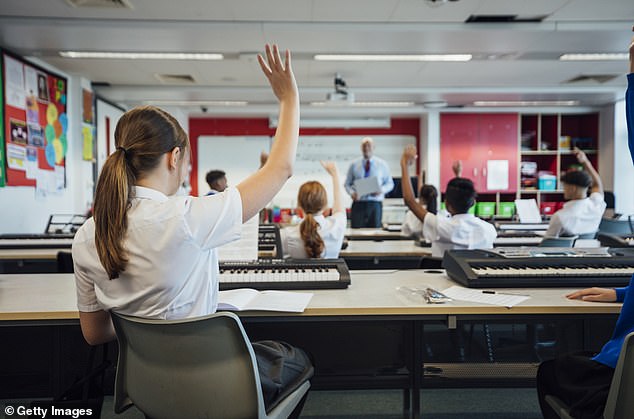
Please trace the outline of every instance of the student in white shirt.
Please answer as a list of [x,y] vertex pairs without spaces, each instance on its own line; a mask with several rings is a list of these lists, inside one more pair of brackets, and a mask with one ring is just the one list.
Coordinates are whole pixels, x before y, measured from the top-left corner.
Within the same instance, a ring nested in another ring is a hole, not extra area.
[[[207,315],[216,312],[218,299],[218,268],[217,247],[239,238],[243,222],[253,217],[277,193],[292,174],[299,132],[299,97],[288,50],[283,62],[276,45],[271,48],[266,45],[266,59],[257,56],[261,67],[280,103],[279,124],[267,163],[254,174],[239,184],[213,196],[195,197],[174,195],[187,176],[190,157],[189,139],[175,118],[159,108],[148,106],[135,108],[125,113],[118,122],[115,133],[116,151],[107,158],[97,184],[93,217],[86,222],[75,235],[72,251],[73,256],[81,330],[87,342],[94,345],[116,339],[109,311],[146,318],[163,319],[181,319]],[[279,372],[285,375],[282,381],[261,370],[262,383],[279,381],[273,389],[264,386],[265,404],[269,411],[279,400],[279,395],[287,386],[293,388],[311,376],[313,368],[303,351],[277,341],[274,345],[253,343],[255,354],[278,352],[282,361]]]
[[323,258],[330,259],[337,258],[341,249],[347,221],[343,203],[342,188],[336,163],[321,161],[322,165],[331,177],[333,184],[333,200],[332,215],[327,217],[322,214],[327,208],[327,196],[326,191],[322,184],[316,181],[305,182],[300,188],[298,194],[298,205],[304,213],[304,219],[298,226],[288,227],[281,230],[283,253],[293,258]]
[[[424,184],[419,189],[419,204],[425,208],[429,212],[433,214],[438,214],[437,208],[438,191],[432,184]],[[422,237],[423,224],[410,209],[405,214],[404,220],[401,226],[401,236],[420,238]]]
[[[553,214],[546,232],[546,236],[554,237],[569,236],[592,233],[597,231],[606,207],[601,178],[583,151],[575,148],[574,152],[580,164],[582,164],[585,170],[572,170],[565,173],[561,180],[563,185],[565,203],[563,208]],[[588,188],[591,192],[588,197]]]
[[219,170],[210,170],[206,175],[206,181],[210,189],[207,195],[214,195],[224,191],[228,185],[225,171]]
[[[497,233],[493,225],[468,213],[469,208],[475,204],[476,193],[472,180],[457,177],[449,181],[446,192],[445,205],[450,217],[437,216],[428,211],[416,201],[411,185],[407,182],[402,183],[403,198],[407,206],[423,224],[422,232],[425,239],[431,241],[432,257],[442,257],[446,249],[469,249],[492,248]],[[410,145],[405,148],[401,160],[402,179],[409,179],[409,165],[413,163],[417,157],[415,147]]]

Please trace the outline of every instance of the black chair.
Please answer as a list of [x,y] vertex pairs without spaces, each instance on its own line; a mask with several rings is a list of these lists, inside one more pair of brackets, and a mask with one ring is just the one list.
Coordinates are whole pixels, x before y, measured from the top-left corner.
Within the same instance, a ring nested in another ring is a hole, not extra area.
[[57,254],[57,273],[74,273],[73,261],[71,252],[63,251],[59,251]]

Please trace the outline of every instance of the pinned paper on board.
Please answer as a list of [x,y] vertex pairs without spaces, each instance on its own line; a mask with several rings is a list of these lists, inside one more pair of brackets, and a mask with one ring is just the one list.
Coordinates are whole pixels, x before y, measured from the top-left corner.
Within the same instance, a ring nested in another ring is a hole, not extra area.
[[507,190],[509,187],[509,160],[487,160],[487,190]]

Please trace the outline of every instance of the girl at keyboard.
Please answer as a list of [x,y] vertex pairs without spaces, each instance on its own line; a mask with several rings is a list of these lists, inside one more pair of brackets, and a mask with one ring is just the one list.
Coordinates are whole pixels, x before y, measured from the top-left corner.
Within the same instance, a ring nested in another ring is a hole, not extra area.
[[284,255],[294,258],[325,258],[330,259],[337,258],[341,249],[347,221],[345,210],[343,206],[343,195],[337,167],[334,162],[322,161],[321,164],[331,177],[333,184],[333,198],[332,216],[325,217],[323,213],[327,208],[327,196],[325,188],[318,181],[310,181],[303,184],[300,188],[298,194],[298,205],[304,213],[304,220],[297,226],[287,227],[281,230],[281,238]]
[[[110,309],[121,314],[153,319],[182,319],[208,315],[217,311],[219,287],[217,247],[240,238],[242,224],[256,215],[273,198],[293,172],[299,129],[299,97],[288,50],[283,61],[277,47],[266,45],[266,59],[258,55],[259,64],[280,104],[279,123],[268,161],[254,174],[239,184],[213,196],[195,197],[174,195],[188,176],[191,149],[187,135],[174,117],[159,108],[147,106],[131,109],[120,118],[115,131],[116,150],[107,158],[97,184],[93,216],[76,233],[72,249],[81,329],[88,343],[94,345],[116,339],[110,316]],[[271,352],[276,352],[276,367],[260,374],[262,383],[278,384],[271,388],[263,387],[267,411],[276,405],[286,388],[296,387],[312,375],[313,367],[303,351],[280,342],[253,345],[257,358],[270,359]]]

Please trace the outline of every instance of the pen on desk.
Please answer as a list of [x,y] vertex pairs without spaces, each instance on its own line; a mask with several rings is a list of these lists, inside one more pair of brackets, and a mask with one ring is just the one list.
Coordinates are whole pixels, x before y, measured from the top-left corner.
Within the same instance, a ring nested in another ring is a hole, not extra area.
[[490,294],[507,295],[520,296],[527,297],[531,297],[528,295],[511,293],[504,293],[498,292],[491,290],[483,290],[482,293],[486,294]]

